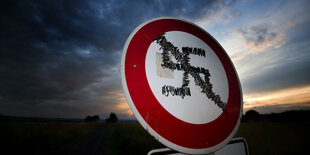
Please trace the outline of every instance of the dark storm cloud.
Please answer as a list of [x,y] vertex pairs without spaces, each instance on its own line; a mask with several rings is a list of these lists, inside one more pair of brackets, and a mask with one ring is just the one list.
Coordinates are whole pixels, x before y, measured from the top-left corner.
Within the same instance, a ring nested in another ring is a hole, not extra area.
[[185,18],[192,20],[202,17],[206,17],[216,11],[224,7],[228,7],[234,3],[234,1],[111,1],[63,1],[59,0],[53,1],[15,1],[0,1],[0,8],[0,98],[1,102],[6,104],[23,103],[36,103],[38,104],[53,101],[57,101],[64,104],[74,101],[77,106],[83,101],[97,102],[108,104],[114,101],[105,101],[98,97],[112,91],[121,90],[119,67],[121,51],[125,42],[131,31],[142,22],[151,18],[163,16],[169,16]]
[[[16,2],[8,1],[2,4],[1,13],[1,58],[1,96],[5,98],[15,99],[23,101],[31,101],[35,102],[47,99],[60,98],[73,98],[69,94],[84,87],[91,83],[95,82],[105,74],[98,69],[101,67],[108,67],[116,63],[103,52],[111,50],[110,48],[104,49],[93,44],[94,37],[87,35],[88,27],[78,21],[91,22],[95,20],[90,18],[86,19],[88,14],[82,15],[77,13],[81,10],[92,10],[86,6],[88,5],[57,2],[54,1],[38,3],[30,1]],[[87,49],[90,53],[84,53]],[[99,62],[100,58],[106,58]],[[106,40],[102,39],[103,43]],[[80,8],[80,10],[73,8]]]

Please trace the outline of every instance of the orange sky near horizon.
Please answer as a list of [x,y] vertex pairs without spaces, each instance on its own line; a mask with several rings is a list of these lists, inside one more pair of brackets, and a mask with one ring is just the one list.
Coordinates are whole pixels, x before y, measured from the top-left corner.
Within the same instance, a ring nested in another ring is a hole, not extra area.
[[[293,88],[289,88],[271,92],[265,92],[248,94],[244,94],[243,99],[244,103],[243,107],[243,111],[244,113],[249,110],[258,108],[262,107],[269,108],[267,107],[280,106],[286,108],[287,110],[291,110],[293,106],[294,107],[302,107],[307,108],[307,106],[310,110],[310,85],[306,86]],[[122,91],[117,92],[118,99],[118,103],[115,108],[116,108],[118,112],[125,114],[128,114],[129,116],[133,116],[133,113],[130,108],[128,104]]]
[[118,96],[118,102],[116,106],[118,112],[119,111],[121,113],[126,114],[130,116],[133,116],[133,113],[130,108],[124,95],[122,90],[120,91],[118,91],[116,96]]
[[293,107],[302,107],[306,108],[306,107],[310,108],[310,85],[305,86],[292,88],[289,88],[271,92],[265,92],[248,94],[244,94],[244,106],[243,108],[245,113],[248,110],[257,108],[258,107],[266,107],[279,106],[286,107],[288,111],[289,109]]

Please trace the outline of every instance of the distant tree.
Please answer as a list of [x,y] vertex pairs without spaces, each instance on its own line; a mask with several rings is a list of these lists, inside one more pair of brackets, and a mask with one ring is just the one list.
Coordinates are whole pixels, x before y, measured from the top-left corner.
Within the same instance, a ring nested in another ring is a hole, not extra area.
[[98,115],[94,115],[93,118],[95,121],[99,120],[100,119]]
[[116,123],[118,120],[117,115],[116,114],[112,112],[111,114],[110,112],[110,116],[107,120],[106,118],[106,122],[112,123]]
[[94,122],[100,119],[98,115],[93,115],[95,116],[88,116],[83,120],[86,122]]
[[247,111],[244,117],[244,120],[247,121],[259,121],[260,119],[260,115],[257,111],[253,110],[248,110],[250,111]]

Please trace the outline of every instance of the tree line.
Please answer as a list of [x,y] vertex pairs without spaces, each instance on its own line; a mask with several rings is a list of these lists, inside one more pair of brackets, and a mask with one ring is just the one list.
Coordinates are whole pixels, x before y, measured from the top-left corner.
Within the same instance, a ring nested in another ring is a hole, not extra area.
[[[116,114],[112,112],[113,113],[110,113],[109,119],[108,117],[105,121],[109,123],[116,123],[118,120],[118,118]],[[99,120],[100,120],[100,119],[99,115],[95,115],[91,116],[88,115],[84,120],[86,122],[95,122]]]
[[254,110],[248,110],[245,115],[242,116],[242,121],[245,122],[265,121],[279,122],[296,121],[310,121],[310,110],[295,110],[287,111],[279,113],[261,114],[258,112]]

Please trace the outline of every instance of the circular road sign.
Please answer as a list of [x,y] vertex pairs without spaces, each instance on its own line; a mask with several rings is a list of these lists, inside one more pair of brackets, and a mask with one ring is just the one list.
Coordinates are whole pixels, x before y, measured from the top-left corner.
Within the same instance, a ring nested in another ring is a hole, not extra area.
[[221,46],[211,35],[195,24],[183,20],[172,18],[158,18],[147,21],[136,28],[130,35],[125,44],[122,55],[121,64],[121,76],[123,89],[128,103],[131,109],[140,123],[149,133],[166,146],[178,151],[191,154],[204,154],[216,151],[225,146],[234,135],[239,127],[243,104],[241,88],[238,76],[232,62],[226,52]]

